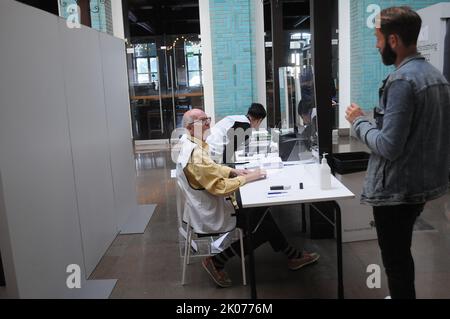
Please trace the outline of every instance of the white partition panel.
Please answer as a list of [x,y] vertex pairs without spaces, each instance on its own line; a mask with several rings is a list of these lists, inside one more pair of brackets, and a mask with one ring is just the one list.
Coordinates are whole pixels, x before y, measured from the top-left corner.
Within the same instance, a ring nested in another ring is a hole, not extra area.
[[108,129],[109,143],[111,158],[111,162],[117,218],[117,221],[120,231],[132,214],[137,214],[138,208],[136,194],[136,174],[133,153],[132,135],[130,113],[129,90],[127,81],[123,80],[127,78],[127,70],[125,46],[124,41],[110,36],[106,34],[99,34],[101,50],[104,81],[104,90]]
[[[66,285],[66,267],[70,263],[83,265],[79,224],[76,202],[71,150],[64,93],[64,80],[60,50],[58,46],[58,24],[57,17],[10,0],[1,0],[0,5],[0,168],[2,174],[3,194],[4,203],[0,218],[1,222],[6,222],[9,229],[9,240],[2,240],[2,245],[8,245],[12,252],[11,260],[5,262],[5,270],[8,274],[15,273],[19,296],[23,298],[66,297],[68,292]],[[14,271],[7,268],[14,264]]]
[[[123,225],[136,223],[133,217],[147,216],[141,224],[146,224],[153,210],[137,205],[135,186],[135,170],[131,137],[128,89],[124,45],[122,41],[88,28],[69,29],[63,19],[12,0],[0,0],[0,242],[0,246],[7,283],[6,292],[8,297],[35,298],[106,298],[116,281],[86,281]],[[66,267],[73,264],[81,266],[81,289],[68,289]]]
[[81,229],[86,271],[87,275],[90,275],[113,240],[118,232],[115,209],[110,157],[109,149],[102,69],[102,57],[100,52],[99,33],[92,29],[85,27],[77,29],[69,29],[61,18],[59,25],[60,52],[63,59],[65,78],[65,89],[68,108],[70,133],[71,137],[77,198]]

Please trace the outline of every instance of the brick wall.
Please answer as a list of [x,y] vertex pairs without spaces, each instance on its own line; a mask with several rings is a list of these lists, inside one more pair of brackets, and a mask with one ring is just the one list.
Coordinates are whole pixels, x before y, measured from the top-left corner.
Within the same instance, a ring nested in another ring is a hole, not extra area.
[[351,96],[351,100],[367,110],[371,109],[378,104],[378,89],[382,81],[393,69],[393,67],[387,67],[382,64],[381,57],[376,47],[376,39],[374,34],[374,30],[367,27],[367,19],[371,13],[367,13],[367,7],[371,4],[378,4],[382,9],[393,6],[407,5],[416,10],[438,3],[447,1],[439,0],[422,0],[418,1],[392,0],[351,0]]
[[239,114],[245,114],[252,102],[256,100],[257,95],[256,88],[256,70],[255,33],[255,19],[254,12],[255,0],[210,0],[210,10],[214,90],[214,98],[216,121],[228,115]]
[[67,17],[71,14],[73,13],[69,12],[68,13],[68,8],[70,5],[77,4],[77,1],[75,0],[59,0],[60,4],[60,14],[63,18],[67,19]]
[[112,20],[111,5],[110,0],[90,0],[91,16],[91,20],[92,28],[106,33],[113,34],[112,25]]
[[[91,18],[91,22],[92,28],[96,29],[96,30],[110,34],[113,34],[112,17],[111,0],[91,0],[90,3]],[[67,18],[69,14],[66,9],[71,5],[77,3],[77,0],[59,0],[61,8],[61,17]]]

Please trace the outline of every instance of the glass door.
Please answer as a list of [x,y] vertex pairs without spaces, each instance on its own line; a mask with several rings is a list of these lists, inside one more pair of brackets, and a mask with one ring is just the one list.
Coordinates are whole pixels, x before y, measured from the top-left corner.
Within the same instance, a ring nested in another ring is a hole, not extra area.
[[185,112],[193,108],[204,109],[201,51],[200,42],[197,35],[191,36],[179,36],[154,38],[149,40],[140,40],[133,45],[133,56],[130,68],[130,86],[133,123],[133,134],[135,140],[169,139],[173,130],[182,127],[182,119]]
[[172,112],[172,120],[171,125],[173,129],[182,127],[182,119],[185,112],[194,108],[204,109],[202,77],[201,51],[200,42],[197,36],[191,37],[180,36],[176,38],[172,45],[166,49],[167,60],[169,64],[168,89],[171,100]]
[[165,134],[166,129],[163,116],[163,108],[162,99],[160,58],[154,42],[148,41],[134,44],[132,56],[129,62],[130,66],[129,74],[131,107],[132,119],[133,135],[136,140],[148,140],[154,138],[162,138]]

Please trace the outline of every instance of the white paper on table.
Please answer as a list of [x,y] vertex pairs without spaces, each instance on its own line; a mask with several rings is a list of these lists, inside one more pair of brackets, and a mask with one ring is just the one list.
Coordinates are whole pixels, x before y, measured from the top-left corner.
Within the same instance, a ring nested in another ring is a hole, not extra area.
[[269,169],[271,170],[266,170],[267,176],[268,178],[272,176],[276,175],[282,172],[282,169]]
[[280,157],[266,157],[258,160],[245,165],[246,170],[247,169],[256,169],[256,168],[268,170],[271,169],[279,169],[283,167],[283,165],[282,161]]

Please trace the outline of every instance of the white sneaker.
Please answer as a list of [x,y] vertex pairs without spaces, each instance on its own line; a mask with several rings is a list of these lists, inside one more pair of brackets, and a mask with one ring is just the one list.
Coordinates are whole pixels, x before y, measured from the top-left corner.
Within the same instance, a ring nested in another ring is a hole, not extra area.
[[388,296],[383,299],[392,299],[391,296]]

